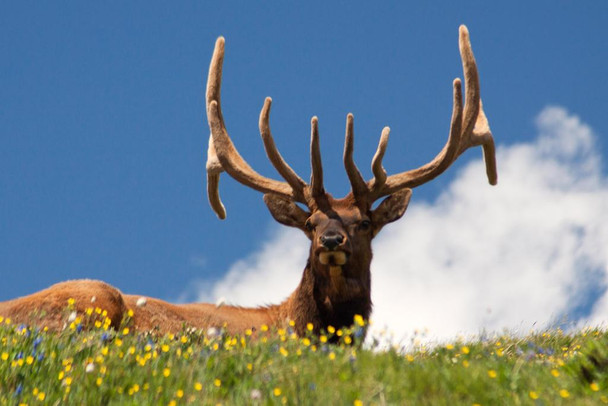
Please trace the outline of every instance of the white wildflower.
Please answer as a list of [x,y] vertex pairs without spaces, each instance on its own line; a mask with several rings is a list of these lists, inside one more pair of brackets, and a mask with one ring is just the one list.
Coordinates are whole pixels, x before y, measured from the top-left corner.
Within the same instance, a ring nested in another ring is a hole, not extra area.
[[260,400],[262,396],[262,394],[260,390],[258,389],[252,389],[250,394],[250,398],[253,400]]
[[207,329],[206,333],[207,337],[212,338],[219,336],[220,332],[217,328],[213,327],[211,327]]

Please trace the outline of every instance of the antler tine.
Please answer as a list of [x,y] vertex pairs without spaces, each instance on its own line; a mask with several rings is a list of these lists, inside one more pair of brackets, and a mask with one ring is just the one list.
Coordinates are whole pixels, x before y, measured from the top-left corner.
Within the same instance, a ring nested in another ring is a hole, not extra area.
[[486,171],[488,180],[491,185],[497,185],[497,169],[495,153],[495,144],[490,130],[488,121],[483,110],[483,106],[480,99],[480,112],[473,131],[473,134],[478,141],[482,146],[484,159],[486,167]]
[[219,37],[216,43],[209,71],[206,94],[207,116],[211,132],[207,166],[208,170],[208,190],[210,203],[219,218],[225,218],[225,212],[219,196],[219,173],[224,170],[237,181],[247,186],[264,193],[272,192],[294,199],[294,190],[286,183],[267,178],[254,171],[240,155],[234,146],[227,132],[222,114],[220,102],[220,94],[225,41],[223,37]]
[[385,183],[387,178],[387,174],[382,164],[382,161],[388,144],[390,129],[388,126],[383,129],[376,152],[372,160],[372,172],[374,175],[374,179],[371,185],[372,194],[377,191],[383,187]]
[[[373,188],[372,200],[391,194],[401,189],[409,188],[413,188],[429,181],[440,175],[456,158],[460,145],[462,134],[461,130],[463,109],[461,85],[460,80],[456,79],[453,83],[453,110],[449,135],[447,143],[435,158],[430,162],[416,169],[389,176],[382,187]],[[373,184],[368,183],[369,187],[373,187]]]
[[346,133],[345,137],[344,156],[343,158],[346,171],[351,184],[352,192],[357,202],[363,203],[367,203],[367,198],[369,194],[369,190],[364,180],[353,159],[354,143],[354,120],[353,116],[350,112],[347,116]]
[[486,171],[489,183],[494,186],[497,182],[497,174],[494,141],[490,130],[488,121],[483,110],[483,106],[480,95],[480,89],[478,71],[471,45],[468,29],[463,24],[459,28],[459,46],[461,54],[466,86],[466,101],[464,109],[464,127],[463,132],[466,138],[460,148],[459,155],[469,147],[481,145],[483,149],[484,159],[486,166]]
[[472,50],[468,29],[463,24],[459,28],[459,48],[462,62],[465,84],[466,84],[465,93],[464,118],[463,133],[470,134],[474,126],[480,110],[480,91],[478,71],[475,59]]
[[292,187],[295,200],[302,203],[306,203],[304,195],[304,190],[307,185],[305,181],[299,177],[291,167],[287,164],[278,151],[271,132],[269,122],[269,116],[271,107],[272,99],[267,96],[260,114],[259,123],[260,132],[268,158],[279,173],[287,182]]
[[[467,149],[474,146],[483,145],[486,170],[490,184],[496,184],[497,175],[495,157],[494,143],[487,120],[482,108],[477,67],[471,46],[467,28],[463,24],[459,29],[459,45],[463,67],[466,89],[466,102],[463,109],[461,84],[460,79],[455,79],[453,83],[453,110],[449,137],[447,143],[438,155],[430,162],[416,169],[389,176],[382,188],[374,188],[372,195],[374,199],[393,193],[400,189],[416,187],[433,179],[443,172]],[[375,181],[368,182],[368,186],[374,186]]]
[[464,109],[463,130],[464,138],[458,155],[471,147],[481,145],[483,149],[484,159],[486,166],[486,171],[489,183],[494,186],[497,182],[497,174],[494,142],[483,107],[480,95],[480,89],[478,71],[476,63],[472,49],[468,30],[466,26],[462,25],[459,28],[459,44],[466,86],[466,101]]
[[318,119],[315,115],[311,120],[311,143],[310,147],[311,163],[311,177],[310,188],[313,200],[325,194],[323,183],[323,173],[319,142]]
[[219,183],[220,175],[223,169],[217,157],[213,143],[212,137],[210,134],[208,150],[208,157],[206,165],[207,177],[207,191],[209,203],[219,219],[226,219],[226,213],[225,208],[221,201],[219,193]]

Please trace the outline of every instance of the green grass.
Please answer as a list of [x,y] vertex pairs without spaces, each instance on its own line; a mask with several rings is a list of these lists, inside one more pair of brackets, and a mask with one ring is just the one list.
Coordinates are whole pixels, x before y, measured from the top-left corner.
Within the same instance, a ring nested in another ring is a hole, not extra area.
[[0,404],[192,404],[229,405],[256,404],[353,405],[384,404],[473,405],[528,404],[549,405],[572,404],[594,405],[608,403],[608,332],[592,329],[566,334],[558,330],[518,337],[506,334],[492,339],[452,343],[427,349],[419,347],[407,352],[361,348],[357,338],[362,332],[361,327],[333,333],[341,335],[339,344],[328,344],[323,340],[297,337],[286,330],[259,332],[239,337],[192,332],[161,336],[135,334],[123,328],[116,332],[100,322],[97,328],[79,332],[78,318],[59,334],[31,330],[0,318]]

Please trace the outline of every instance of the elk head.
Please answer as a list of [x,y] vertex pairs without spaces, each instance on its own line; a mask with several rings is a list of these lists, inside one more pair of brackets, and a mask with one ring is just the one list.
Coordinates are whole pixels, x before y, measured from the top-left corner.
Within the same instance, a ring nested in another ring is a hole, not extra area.
[[[433,179],[442,173],[468,148],[482,145],[489,184],[496,184],[497,178],[493,138],[481,104],[478,74],[466,27],[460,26],[459,43],[464,73],[466,94],[464,105],[460,78],[453,81],[453,109],[448,140],[444,147],[432,161],[418,168],[387,176],[382,164],[389,136],[389,127],[384,127],[372,165],[373,179],[365,181],[353,160],[354,129],[352,113],[347,116],[344,156],[344,165],[351,184],[351,192],[343,198],[335,199],[324,190],[317,117],[311,119],[311,142],[310,151],[312,172],[310,183],[304,182],[284,160],[276,148],[269,126],[269,116],[272,99],[266,98],[260,115],[259,126],[267,157],[285,181],[277,181],[260,175],[249,166],[236,149],[225,128],[220,101],[220,92],[225,38],[218,37],[210,66],[206,94],[207,116],[211,132],[207,160],[208,195],[210,204],[221,220],[227,216],[218,191],[220,173],[225,171],[233,178],[242,184],[264,193],[264,200],[275,220],[303,231],[311,241],[309,265],[327,300],[342,301],[361,295],[367,296],[369,301],[369,267],[371,260],[371,241],[386,224],[398,219],[404,214],[410,199],[412,189]],[[373,202],[384,198],[377,208],[372,209]],[[308,208],[301,208],[298,203]]]

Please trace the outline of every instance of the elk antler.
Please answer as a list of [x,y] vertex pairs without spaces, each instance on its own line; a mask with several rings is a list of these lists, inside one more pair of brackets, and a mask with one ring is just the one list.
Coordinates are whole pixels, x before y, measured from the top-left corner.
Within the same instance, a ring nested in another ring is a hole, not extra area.
[[224,219],[226,215],[218,190],[220,173],[225,170],[234,179],[243,184],[264,193],[272,192],[292,199],[305,204],[304,191],[306,184],[285,162],[276,147],[270,131],[269,118],[271,99],[266,99],[260,115],[260,131],[268,157],[273,165],[288,182],[282,182],[267,178],[254,171],[241,156],[232,143],[225,126],[221,109],[220,100],[222,69],[224,54],[224,37],[219,37],[216,42],[208,76],[206,97],[207,115],[210,128],[210,135],[207,164],[208,192],[210,204],[220,219]]
[[437,156],[430,162],[416,169],[388,176],[382,166],[382,161],[387,145],[389,131],[388,127],[383,130],[378,149],[372,161],[372,169],[375,178],[367,183],[370,202],[405,188],[413,188],[423,184],[433,179],[442,173],[467,149],[475,146],[482,145],[483,149],[487,175],[489,183],[493,185],[497,184],[497,175],[494,142],[487,119],[483,111],[480,95],[478,71],[470,42],[467,26],[461,25],[459,29],[459,45],[463,67],[465,81],[466,97],[464,110],[462,104],[462,95],[460,78],[453,81],[453,110],[449,137],[447,143]]
[[[461,81],[456,78],[453,83],[453,108],[450,131],[447,143],[433,160],[419,168],[388,176],[382,165],[382,160],[386,151],[390,129],[386,126],[382,132],[377,151],[372,160],[373,179],[365,183],[353,160],[354,128],[352,113],[348,115],[344,151],[344,163],[352,188],[352,194],[358,204],[369,208],[375,200],[403,189],[416,187],[433,179],[442,173],[468,148],[481,145],[483,149],[488,179],[493,186],[497,181],[494,141],[481,102],[477,67],[471,47],[467,28],[462,24],[459,29],[459,45],[464,74],[466,97],[463,108]],[[323,173],[320,153],[317,117],[311,119],[311,163],[312,171],[310,185],[301,179],[284,160],[277,149],[270,130],[269,117],[272,99],[266,98],[260,116],[259,124],[260,132],[268,158],[286,182],[278,181],[262,176],[252,169],[236,150],[227,132],[221,111],[220,96],[222,69],[224,54],[224,37],[218,37],[210,66],[206,95],[207,115],[211,133],[209,143],[207,169],[209,202],[219,218],[224,219],[226,214],[219,195],[219,176],[224,170],[238,182],[264,193],[275,193],[297,202],[306,204],[312,211],[326,195],[323,185]]]

